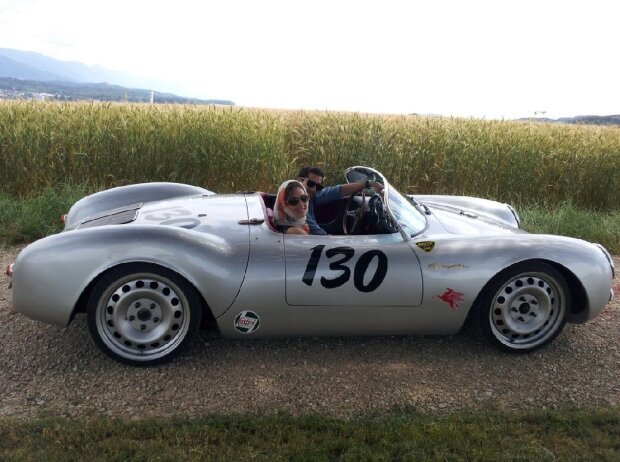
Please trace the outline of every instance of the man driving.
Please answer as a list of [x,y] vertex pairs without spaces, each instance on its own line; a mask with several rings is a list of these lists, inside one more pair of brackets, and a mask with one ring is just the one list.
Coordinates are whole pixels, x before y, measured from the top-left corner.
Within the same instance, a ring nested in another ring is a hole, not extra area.
[[300,169],[297,180],[303,184],[306,189],[310,199],[307,212],[306,219],[311,234],[316,235],[327,235],[328,233],[318,225],[314,212],[314,206],[331,203],[355,194],[361,190],[371,188],[378,192],[383,191],[383,186],[381,183],[368,180],[354,183],[349,183],[333,186],[324,187],[323,183],[325,176],[323,172],[319,167],[313,166],[305,166]]

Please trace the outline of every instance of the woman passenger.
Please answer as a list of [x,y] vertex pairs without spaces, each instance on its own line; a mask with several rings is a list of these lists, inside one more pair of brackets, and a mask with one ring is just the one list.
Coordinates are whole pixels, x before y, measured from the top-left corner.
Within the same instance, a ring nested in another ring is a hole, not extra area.
[[283,233],[288,234],[309,234],[309,228],[306,222],[306,216],[308,205],[309,197],[304,187],[299,181],[294,180],[290,180],[283,183],[278,189],[274,211],[274,222]]

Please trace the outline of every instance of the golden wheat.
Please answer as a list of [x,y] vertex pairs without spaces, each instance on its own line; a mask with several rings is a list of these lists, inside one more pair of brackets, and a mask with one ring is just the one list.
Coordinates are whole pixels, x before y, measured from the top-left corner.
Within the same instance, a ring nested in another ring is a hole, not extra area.
[[173,181],[200,185],[220,193],[251,189],[273,191],[280,182],[295,175],[301,164],[318,164],[327,172],[329,184],[341,182],[343,170],[352,165],[366,165],[380,169],[398,189],[413,193],[468,194],[521,204],[535,203],[551,206],[566,202],[599,210],[620,209],[620,127],[573,126],[519,122],[413,116],[385,116],[350,113],[256,110],[233,107],[125,104],[121,103],[57,103],[4,101],[0,105],[0,190],[18,197],[31,196],[43,188],[60,184],[86,185],[89,190],[145,181]]

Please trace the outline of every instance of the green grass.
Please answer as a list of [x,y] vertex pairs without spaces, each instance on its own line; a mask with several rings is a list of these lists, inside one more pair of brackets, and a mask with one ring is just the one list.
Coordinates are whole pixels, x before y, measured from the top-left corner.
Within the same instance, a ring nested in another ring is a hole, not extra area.
[[61,186],[56,188],[45,187],[39,194],[21,199],[15,198],[5,193],[0,192],[0,245],[9,245],[21,243],[27,243],[62,230],[61,215],[67,212],[72,204],[87,194],[87,189],[83,187],[70,186]]
[[604,245],[609,251],[615,254],[620,254],[620,212],[599,212],[577,208],[569,203],[565,203],[552,210],[548,210],[544,207],[526,207],[519,210],[520,215],[525,229],[533,233],[555,234],[579,238]]
[[358,417],[348,420],[316,416],[293,417],[285,415],[257,416],[216,416],[193,419],[184,418],[129,420],[102,418],[87,420],[49,419],[20,420],[8,419],[0,420],[0,459],[5,460],[235,460],[330,460],[353,461],[368,460],[541,461],[574,460],[613,461],[620,459],[620,409],[587,411],[571,409],[558,411],[462,413],[444,416],[420,414],[413,411],[400,412],[378,417]]

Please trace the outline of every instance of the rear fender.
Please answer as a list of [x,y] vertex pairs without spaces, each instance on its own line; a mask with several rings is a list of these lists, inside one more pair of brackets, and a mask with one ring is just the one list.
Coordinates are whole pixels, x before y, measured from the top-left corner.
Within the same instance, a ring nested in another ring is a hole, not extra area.
[[13,281],[13,305],[16,311],[37,320],[63,326],[69,323],[80,298],[91,282],[111,268],[130,262],[145,262],[159,265],[176,272],[196,287],[216,317],[223,313],[234,301],[245,276],[249,252],[249,232],[247,227],[240,227],[227,238],[169,226],[116,226],[112,225],[63,233],[39,240],[24,249],[15,259]]
[[133,204],[164,200],[201,195],[211,195],[215,193],[203,188],[179,183],[155,182],[151,183],[144,183],[113,188],[87,196],[76,202],[70,209],[65,218],[65,230],[72,229],[85,218],[102,212]]

